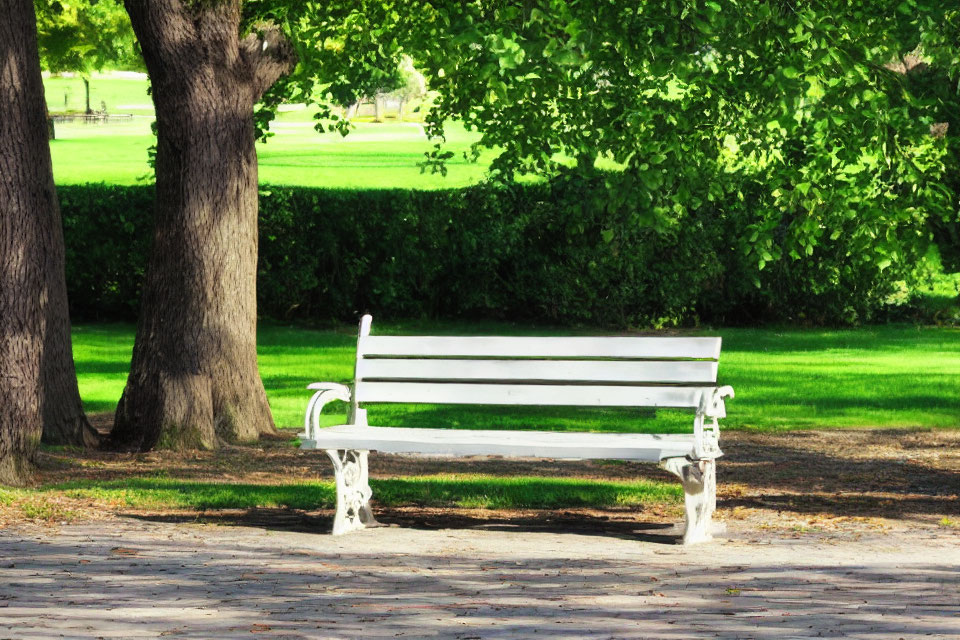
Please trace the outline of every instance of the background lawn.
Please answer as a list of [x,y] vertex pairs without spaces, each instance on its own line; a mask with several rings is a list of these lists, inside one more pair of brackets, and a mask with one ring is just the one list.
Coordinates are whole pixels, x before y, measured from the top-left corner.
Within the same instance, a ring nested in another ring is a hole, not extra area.
[[[895,325],[843,330],[761,329],[704,330],[697,333],[724,337],[720,366],[720,382],[734,386],[737,397],[728,403],[728,416],[721,428],[769,430],[845,427],[959,427],[960,415],[960,328],[923,328]],[[300,427],[309,393],[304,386],[316,380],[348,382],[352,375],[355,338],[353,325],[321,330],[267,324],[260,329],[259,361],[262,374],[278,427]],[[627,410],[511,408],[505,412],[494,408],[379,405],[370,409],[371,422],[394,426],[415,426],[629,431],[633,430],[687,431],[690,427],[690,415],[662,410],[654,422]],[[124,386],[135,330],[129,325],[81,325],[74,328],[74,348],[81,393],[88,412],[112,411]],[[491,323],[374,323],[374,333],[553,335],[571,332]],[[331,405],[326,425],[343,421],[346,407]]]
[[[314,130],[313,110],[293,105],[281,113],[270,128],[274,134],[267,143],[258,144],[260,182],[267,184],[352,188],[409,188],[424,189],[455,188],[478,183],[483,177],[492,155],[488,152],[476,162],[467,161],[462,155],[479,136],[452,122],[447,128],[446,148],[456,154],[447,163],[448,175],[422,173],[418,165],[433,146],[418,122],[357,122],[355,129],[345,138],[338,134],[320,134]],[[107,76],[93,78],[91,85],[91,107],[97,111],[105,103],[110,114],[131,114],[132,118],[111,120],[107,123],[60,122],[56,126],[56,139],[51,144],[55,179],[58,184],[97,182],[129,184],[153,180],[146,150],[156,142],[150,129],[154,113],[146,79]],[[80,78],[45,78],[47,104],[52,112],[73,111],[82,112],[84,108],[84,89]]]
[[[448,176],[421,172],[418,164],[424,160],[424,153],[433,147],[418,123],[361,123],[345,138],[337,134],[318,134],[310,122],[276,122],[273,129],[276,133],[268,142],[257,144],[260,182],[268,184],[347,188],[402,188],[433,189],[462,187],[479,182],[485,174],[489,153],[476,163],[467,161],[462,154],[477,137],[454,123],[448,126],[446,147],[456,155],[447,162]],[[152,171],[147,163],[147,149],[156,142],[150,131],[151,117],[137,117],[127,121],[106,124],[60,123],[56,125],[57,139],[50,142],[56,184],[76,184],[92,182],[127,185],[153,181]]]

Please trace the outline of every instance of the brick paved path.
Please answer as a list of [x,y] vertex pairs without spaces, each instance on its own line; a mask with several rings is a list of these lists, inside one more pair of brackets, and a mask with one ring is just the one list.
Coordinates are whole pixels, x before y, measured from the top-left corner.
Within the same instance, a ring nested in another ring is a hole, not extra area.
[[344,537],[257,528],[174,524],[118,518],[105,521],[65,525],[51,532],[34,529],[0,530],[0,638],[95,637],[288,638],[703,638],[960,638],[960,531],[935,529],[827,537],[805,536],[793,540],[780,534],[731,531],[729,541],[691,548],[652,543],[627,534],[617,536],[524,531],[464,529],[428,531],[390,527]]

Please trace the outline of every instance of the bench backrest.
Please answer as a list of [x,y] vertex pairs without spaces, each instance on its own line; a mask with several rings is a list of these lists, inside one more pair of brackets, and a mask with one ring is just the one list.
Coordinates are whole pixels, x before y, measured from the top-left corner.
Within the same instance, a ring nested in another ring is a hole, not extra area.
[[405,403],[697,408],[703,393],[715,387],[721,343],[720,337],[497,337],[369,336],[372,317],[365,315],[361,321],[356,364],[354,403]]

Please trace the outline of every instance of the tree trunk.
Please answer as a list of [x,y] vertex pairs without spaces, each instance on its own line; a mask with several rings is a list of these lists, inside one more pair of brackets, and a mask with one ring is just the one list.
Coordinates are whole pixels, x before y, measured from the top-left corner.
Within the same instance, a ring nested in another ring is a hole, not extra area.
[[348,107],[346,114],[345,119],[349,121],[356,117],[360,105],[360,101],[359,99]]
[[44,116],[46,121],[47,127],[47,137],[48,141],[56,139],[55,128],[55,123],[52,117],[50,116],[49,111],[44,103]]
[[64,269],[64,249],[60,214],[53,179],[47,134],[46,113],[36,37],[36,20],[32,0],[0,0],[0,89],[0,483],[23,483],[30,475],[32,459],[42,435],[59,442],[83,443],[84,430],[89,428],[80,403],[71,349]]
[[374,105],[375,113],[374,122],[382,122],[382,100],[381,96],[377,95],[374,98]]
[[398,108],[398,119],[399,123],[404,121],[404,112],[406,100],[404,98],[400,98]]
[[85,102],[86,108],[85,113],[89,115],[93,113],[90,104],[90,83],[89,78],[85,75],[81,75],[84,84],[85,90]]
[[146,275],[130,374],[116,413],[111,439],[113,446],[143,450],[154,448],[214,448],[224,441],[248,441],[276,432],[256,362],[256,291],[258,180],[252,113],[255,102],[294,62],[292,50],[277,30],[264,26],[241,40],[239,0],[199,3],[188,0],[125,0],[151,80],[157,120],[156,189],[156,220],[152,252]]

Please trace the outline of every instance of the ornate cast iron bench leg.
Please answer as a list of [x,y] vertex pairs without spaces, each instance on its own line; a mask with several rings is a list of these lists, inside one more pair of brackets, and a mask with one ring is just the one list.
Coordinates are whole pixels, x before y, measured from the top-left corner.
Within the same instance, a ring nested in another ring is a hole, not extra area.
[[686,525],[683,537],[683,544],[691,544],[712,540],[712,516],[716,507],[716,460],[706,459],[690,461],[685,458],[669,458],[661,461],[661,466],[680,478],[685,493],[685,505]]
[[369,503],[372,494],[368,477],[368,450],[325,450],[333,463],[336,481],[337,503],[332,534],[338,535],[378,524],[374,518]]

